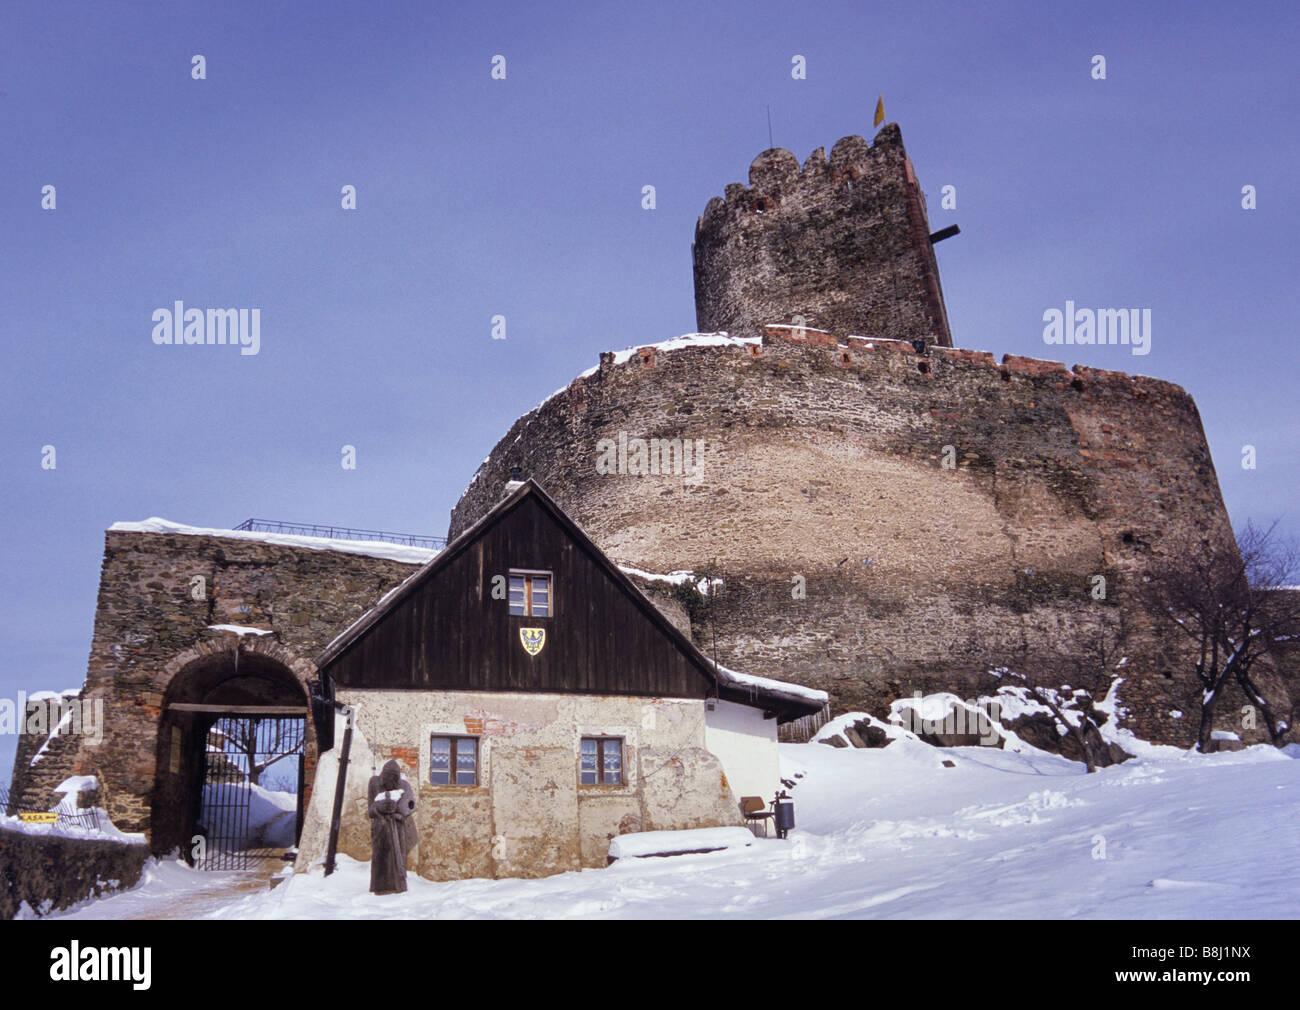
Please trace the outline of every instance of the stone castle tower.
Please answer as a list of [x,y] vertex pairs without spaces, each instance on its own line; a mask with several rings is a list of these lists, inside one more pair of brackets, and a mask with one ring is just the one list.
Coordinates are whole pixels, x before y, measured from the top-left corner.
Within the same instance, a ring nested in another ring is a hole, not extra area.
[[948,347],[952,342],[922,193],[896,124],[888,124],[869,146],[861,136],[845,137],[833,146],[829,160],[819,147],[802,166],[787,149],[770,149],[757,156],[749,170],[749,188],[737,183],[727,185],[724,198],[712,198],[697,224],[693,249],[697,325],[700,332],[761,333],[764,323],[800,324],[841,335],[882,336]]
[[[693,247],[698,330],[711,334],[613,353],[514,424],[489,455],[451,513],[450,536],[464,531],[493,505],[514,468],[536,479],[615,561],[646,573],[713,570],[726,587],[690,625],[697,642],[727,666],[827,690],[837,712],[862,708],[884,715],[891,700],[921,692],[994,693],[1000,667],[1015,670],[1082,654],[1102,635],[1119,635],[1129,658],[1118,718],[1147,740],[1193,744],[1196,685],[1180,675],[1176,648],[1133,588],[1162,560],[1166,538],[1190,526],[1222,532],[1231,529],[1199,415],[1191,397],[1174,383],[1112,371],[952,347],[922,195],[896,125],[889,124],[871,144],[850,136],[800,165],[791,152],[769,149],[752,162],[748,187],[732,184],[699,217]],[[600,472],[598,446],[632,438],[703,445],[703,466],[694,476]],[[1110,589],[1103,601],[1089,595],[1098,575]]]

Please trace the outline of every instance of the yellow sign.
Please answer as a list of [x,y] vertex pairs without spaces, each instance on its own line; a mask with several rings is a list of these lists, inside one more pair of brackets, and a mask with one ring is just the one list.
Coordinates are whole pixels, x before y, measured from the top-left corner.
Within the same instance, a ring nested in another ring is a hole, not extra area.
[[880,95],[876,108],[873,125],[878,127],[883,121],[885,117],[883,102],[883,95]]
[[542,649],[545,643],[546,632],[544,628],[521,628],[519,629],[522,645],[530,656],[536,656]]
[[27,823],[53,823],[57,822],[58,816],[58,812],[19,812],[19,819]]

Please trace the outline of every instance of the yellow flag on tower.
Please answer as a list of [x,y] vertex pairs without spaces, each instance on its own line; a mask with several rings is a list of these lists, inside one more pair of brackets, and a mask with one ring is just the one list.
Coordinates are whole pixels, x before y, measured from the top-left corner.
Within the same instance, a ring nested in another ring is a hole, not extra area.
[[875,111],[873,126],[878,127],[884,120],[885,116],[883,102],[883,94],[878,98],[878,102]]

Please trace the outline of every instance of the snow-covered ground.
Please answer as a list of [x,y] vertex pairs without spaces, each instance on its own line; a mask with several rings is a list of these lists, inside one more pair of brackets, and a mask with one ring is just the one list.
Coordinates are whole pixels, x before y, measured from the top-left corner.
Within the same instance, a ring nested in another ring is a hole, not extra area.
[[[247,813],[241,826],[247,846],[251,848],[263,847],[286,848],[293,847],[297,812],[297,794],[292,792],[271,790],[249,783],[233,783],[229,784],[204,786],[204,805],[200,815],[200,827],[209,830],[212,826],[205,822],[210,805],[220,804],[227,807],[245,807]],[[248,789],[250,794],[247,800],[238,799],[236,794]]]
[[801,774],[793,791],[798,826],[787,841],[759,840],[751,847],[695,855],[621,860],[611,866],[535,880],[475,880],[435,883],[410,875],[405,895],[368,895],[368,865],[343,858],[335,876],[299,875],[271,891],[214,894],[211,877],[171,865],[153,871],[141,888],[82,907],[80,917],[139,916],[151,906],[218,918],[729,918],[1087,918],[1274,918],[1300,916],[1300,746],[1281,751],[1266,747],[1209,756],[1147,746],[1137,759],[1086,776],[1080,765],[1027,748],[1018,753],[983,747],[937,750],[904,735],[882,750],[835,749],[822,744],[782,745],[784,774]]
[[146,844],[145,834],[121,832],[114,824],[103,807],[83,808],[79,807],[79,793],[96,789],[98,784],[95,776],[70,776],[51,791],[60,796],[50,811],[57,819],[47,822],[35,822],[24,820],[22,815],[14,816],[0,815],[0,826],[7,830],[30,835],[42,835],[97,840],[117,841],[126,844]]

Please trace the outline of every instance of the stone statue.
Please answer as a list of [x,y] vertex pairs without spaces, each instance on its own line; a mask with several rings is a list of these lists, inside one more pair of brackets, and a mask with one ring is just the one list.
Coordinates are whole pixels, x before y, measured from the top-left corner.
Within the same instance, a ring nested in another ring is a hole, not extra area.
[[370,891],[377,894],[406,892],[406,855],[416,844],[418,836],[414,819],[415,800],[412,788],[401,776],[399,764],[394,760],[388,760],[379,775],[370,777],[368,793],[372,843]]

